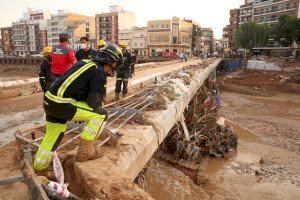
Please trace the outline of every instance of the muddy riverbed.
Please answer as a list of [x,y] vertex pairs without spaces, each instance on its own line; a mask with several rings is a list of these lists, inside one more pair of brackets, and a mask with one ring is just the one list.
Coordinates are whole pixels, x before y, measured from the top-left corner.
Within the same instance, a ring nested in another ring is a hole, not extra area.
[[[157,200],[182,199],[273,199],[300,199],[300,99],[300,94],[275,92],[275,86],[272,91],[264,88],[258,89],[251,85],[236,84],[231,78],[231,89],[225,81],[227,91],[220,92],[222,104],[220,115],[228,119],[227,123],[231,124],[239,138],[238,151],[230,152],[225,158],[205,158],[200,165],[207,181],[203,186],[197,186],[187,175],[161,160],[156,160],[149,169],[149,175],[145,184],[144,189],[151,194]],[[12,133],[18,128],[30,123],[40,123],[43,119],[43,112],[41,106],[42,99],[40,94],[5,100],[0,100],[0,113],[3,123],[0,132],[2,136],[7,132]],[[0,145],[6,145],[0,148],[0,177],[20,174],[19,163],[16,159],[14,143],[6,144],[12,137],[0,139]],[[0,187],[0,199],[27,199],[27,187],[21,183],[16,183]]]
[[229,123],[233,126],[235,132],[239,137],[239,144],[237,152],[232,152],[224,158],[206,158],[201,165],[206,178],[208,182],[203,186],[197,186],[186,176],[182,172],[167,164],[163,161],[157,160],[155,165],[151,167],[148,181],[144,189],[151,194],[154,198],[159,200],[176,199],[296,199],[300,199],[300,157],[299,153],[300,131],[300,95],[290,94],[279,94],[269,97],[263,97],[227,92],[222,92],[221,96],[222,102],[221,115],[227,118]]

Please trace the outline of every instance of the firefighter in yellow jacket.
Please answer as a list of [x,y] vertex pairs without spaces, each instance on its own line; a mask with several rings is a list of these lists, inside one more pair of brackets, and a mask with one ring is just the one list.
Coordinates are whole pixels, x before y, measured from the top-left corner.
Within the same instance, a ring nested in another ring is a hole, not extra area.
[[102,107],[103,103],[104,87],[106,83],[106,75],[109,74],[122,59],[123,56],[121,50],[115,45],[107,45],[99,51],[93,60],[83,60],[76,63],[54,83],[51,86],[44,96],[44,108],[46,115],[46,134],[36,154],[34,164],[34,168],[37,174],[41,175],[45,175],[50,163],[51,163],[53,154],[63,137],[67,127],[66,123],[69,121],[85,121],[86,125],[83,129],[79,146],[78,152],[76,156],[77,161],[82,162],[100,157],[100,147],[93,146],[94,142],[99,136],[105,125],[105,122],[107,118],[107,112]]

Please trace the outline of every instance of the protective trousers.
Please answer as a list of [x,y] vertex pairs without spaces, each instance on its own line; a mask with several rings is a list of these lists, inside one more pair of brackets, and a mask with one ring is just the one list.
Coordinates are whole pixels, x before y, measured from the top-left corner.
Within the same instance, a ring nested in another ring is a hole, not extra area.
[[[88,140],[96,140],[99,136],[103,129],[105,125],[105,116],[98,113],[93,112],[92,108],[88,106],[86,102],[60,103],[54,102],[46,97],[44,99],[44,107],[46,114],[46,133],[38,150],[35,157],[34,165],[34,169],[40,170],[47,169],[51,163],[53,154],[63,137],[63,132],[65,132],[67,128],[66,121],[82,121],[87,122],[81,134],[81,139]],[[45,93],[49,95],[49,92]]]
[[115,93],[119,94],[121,92],[122,82],[123,84],[123,88],[122,92],[123,94],[127,94],[128,92],[128,86],[129,76],[129,72],[118,72],[116,76]]

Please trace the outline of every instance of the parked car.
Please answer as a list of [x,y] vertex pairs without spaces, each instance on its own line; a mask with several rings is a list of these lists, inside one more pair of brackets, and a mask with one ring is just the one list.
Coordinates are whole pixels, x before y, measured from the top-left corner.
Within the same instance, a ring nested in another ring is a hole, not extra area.
[[174,52],[165,52],[162,56],[163,58],[176,59],[178,58],[178,55]]

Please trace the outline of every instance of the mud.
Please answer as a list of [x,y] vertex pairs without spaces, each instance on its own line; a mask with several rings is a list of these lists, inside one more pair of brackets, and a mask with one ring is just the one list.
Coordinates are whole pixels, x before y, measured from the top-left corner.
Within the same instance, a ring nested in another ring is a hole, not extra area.
[[[300,157],[299,153],[300,133],[300,95],[289,92],[281,93],[275,90],[269,90],[263,86],[259,89],[253,89],[255,83],[245,84],[236,84],[232,79],[230,83],[225,82],[225,86],[231,85],[233,90],[221,92],[222,105],[221,110],[221,116],[228,118],[228,123],[233,126],[234,131],[239,137],[239,145],[236,152],[231,152],[223,157],[203,157],[200,166],[206,181],[203,186],[196,185],[188,175],[189,171],[185,171],[181,168],[176,168],[158,159],[155,165],[150,167],[143,182],[145,190],[155,199],[262,199],[300,199]],[[0,112],[2,116],[2,120],[10,116],[18,116],[10,119],[18,125],[18,120],[26,124],[30,116],[34,116],[31,120],[38,119],[42,116],[33,112],[25,113],[34,108],[41,109],[41,101],[37,94],[32,96],[0,101]],[[19,167],[14,152],[16,147],[11,143],[1,148],[0,177],[19,174]],[[27,199],[27,187],[20,182],[6,186],[0,186],[0,199]],[[14,127],[13,123],[7,130]],[[22,112],[20,116],[15,112]]]
[[[20,167],[20,163],[17,159],[16,154],[16,144],[14,143],[10,143],[10,144],[3,146],[5,147],[0,147],[0,178],[4,177],[17,175],[21,174]],[[0,185],[0,199],[6,200],[7,199],[16,200],[14,199],[26,200],[28,199],[27,188],[27,186],[23,183],[17,182],[19,183],[15,183],[7,185]]]
[[[157,199],[258,199],[300,199],[300,157],[299,153],[300,131],[300,95],[291,93],[281,93],[278,91],[266,89],[269,87],[274,89],[274,86],[266,81],[267,86],[262,86],[260,91],[254,90],[255,79],[251,82],[240,80],[236,84],[234,79],[229,81],[232,90],[221,92],[221,116],[228,118],[226,123],[230,124],[239,138],[239,144],[236,152],[231,152],[222,158],[218,158],[204,157],[200,165],[206,181],[202,187],[193,185],[193,190],[199,193],[195,194],[190,189],[189,175],[183,170],[175,167],[160,160],[157,161],[157,166],[150,170],[150,179],[145,188],[151,195]],[[186,195],[181,197],[176,194],[182,192]],[[225,81],[224,85],[226,88],[229,84]]]
[[25,79],[29,78],[38,77],[38,65],[20,65],[4,64],[0,64],[0,81],[9,81],[21,79]]
[[170,166],[162,161],[158,161],[156,166],[152,167],[149,171],[149,177],[148,182],[145,186],[145,189],[154,199],[159,200],[183,199],[194,199],[192,200],[201,199],[208,199],[209,196],[204,192],[202,188],[198,186],[188,177],[182,172]]

